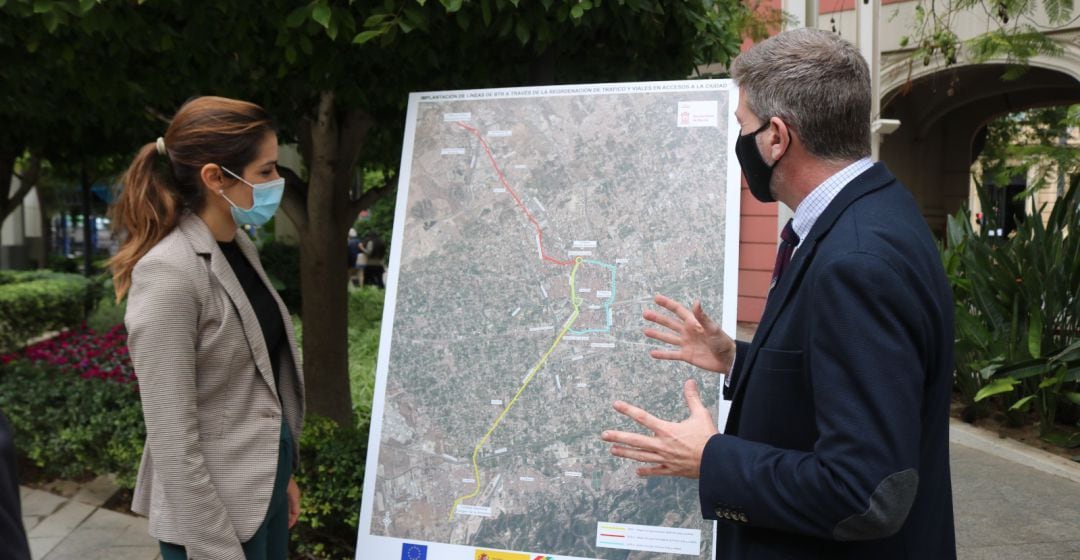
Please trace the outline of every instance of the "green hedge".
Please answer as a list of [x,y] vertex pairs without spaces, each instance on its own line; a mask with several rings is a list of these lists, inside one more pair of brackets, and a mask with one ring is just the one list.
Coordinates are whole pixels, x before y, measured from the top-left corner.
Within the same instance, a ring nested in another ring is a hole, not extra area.
[[0,271],[0,317],[5,318],[0,324],[0,352],[18,349],[26,342],[49,331],[72,327],[82,322],[100,296],[101,288],[99,284],[79,275],[41,271],[22,272]]
[[140,402],[136,386],[97,379],[85,379],[61,371],[55,366],[20,359],[0,367],[0,407],[10,418],[18,451],[39,467],[46,476],[73,478],[106,473],[116,473],[120,486],[133,489],[142,452],[145,434]]
[[308,416],[301,438],[301,464],[295,478],[302,494],[301,515],[292,535],[294,551],[304,557],[331,560],[354,559],[355,546],[366,459],[368,430],[366,419],[361,419],[359,427],[342,427],[327,418]]

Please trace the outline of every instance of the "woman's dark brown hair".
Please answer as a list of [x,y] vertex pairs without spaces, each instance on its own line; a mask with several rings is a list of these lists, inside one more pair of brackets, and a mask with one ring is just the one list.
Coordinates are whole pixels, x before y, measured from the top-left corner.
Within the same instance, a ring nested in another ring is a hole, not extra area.
[[124,240],[117,254],[110,260],[117,300],[121,300],[130,288],[132,271],[137,263],[149,250],[174,229],[185,211],[199,212],[206,203],[200,168],[209,163],[217,164],[240,173],[254,159],[259,142],[269,133],[276,132],[268,113],[255,104],[226,98],[206,96],[189,100],[176,112],[163,138],[165,154],[159,153],[159,142],[146,143],[138,152],[122,179],[122,191],[111,211],[113,228]]

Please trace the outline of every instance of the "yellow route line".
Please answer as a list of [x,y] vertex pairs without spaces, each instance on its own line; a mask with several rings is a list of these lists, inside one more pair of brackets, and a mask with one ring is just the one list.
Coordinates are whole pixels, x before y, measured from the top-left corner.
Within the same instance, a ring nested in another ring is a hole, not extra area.
[[582,257],[577,257],[570,276],[571,300],[573,312],[551,346],[532,369],[515,395],[506,406],[480,441],[475,447],[472,458],[476,487],[472,493],[456,499],[452,506],[447,521],[452,521],[457,507],[465,500],[475,497],[479,494],[481,485],[477,459],[480,450],[527,387],[551,354],[574,323],[579,314],[579,305],[582,300],[576,297],[575,287],[575,278],[576,272],[582,261]]

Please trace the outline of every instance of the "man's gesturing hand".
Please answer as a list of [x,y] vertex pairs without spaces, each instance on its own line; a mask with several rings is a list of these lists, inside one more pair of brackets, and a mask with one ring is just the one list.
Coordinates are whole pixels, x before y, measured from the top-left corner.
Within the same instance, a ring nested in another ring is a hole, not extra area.
[[663,295],[655,295],[654,302],[672,313],[675,317],[647,309],[643,315],[644,319],[671,330],[643,329],[646,337],[674,346],[674,350],[651,349],[650,354],[654,359],[683,361],[709,371],[724,373],[730,373],[735,357],[735,343],[702,309],[700,302],[694,303],[692,312],[679,303]]
[[652,465],[636,469],[639,476],[678,476],[695,479],[699,477],[701,458],[706,444],[710,438],[718,432],[715,421],[701,399],[696,383],[689,379],[684,386],[684,394],[691,415],[685,420],[677,423],[660,420],[644,410],[620,401],[614,403],[615,410],[629,417],[656,435],[650,436],[634,433],[609,430],[602,433],[601,439],[612,444],[611,454]]

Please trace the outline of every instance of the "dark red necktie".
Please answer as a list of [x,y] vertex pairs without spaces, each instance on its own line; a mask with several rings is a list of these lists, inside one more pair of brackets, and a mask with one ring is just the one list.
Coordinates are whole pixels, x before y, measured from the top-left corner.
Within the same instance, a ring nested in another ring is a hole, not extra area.
[[799,237],[794,231],[791,218],[781,232],[781,242],[779,246],[773,272],[770,286],[770,290],[777,285],[784,271],[787,267],[791,259],[794,250],[799,242]]

